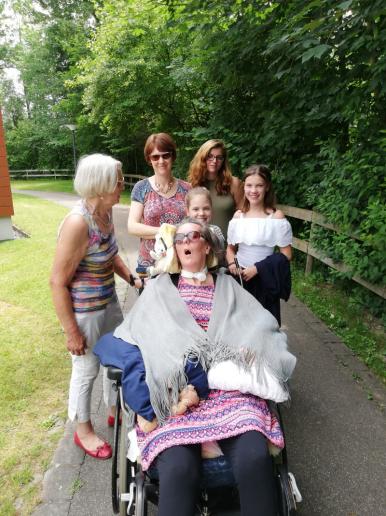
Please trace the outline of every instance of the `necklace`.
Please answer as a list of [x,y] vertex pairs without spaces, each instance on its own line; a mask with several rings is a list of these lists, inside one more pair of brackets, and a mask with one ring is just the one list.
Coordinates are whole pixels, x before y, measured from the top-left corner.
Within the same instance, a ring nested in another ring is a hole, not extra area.
[[88,210],[91,216],[97,225],[101,228],[103,232],[110,232],[112,226],[110,213],[108,212],[103,216],[98,213],[95,208],[94,208],[88,203],[86,203],[87,210]]
[[154,187],[156,191],[160,193],[167,194],[172,188],[174,184],[174,176],[168,183],[165,191],[165,186],[162,185],[155,180],[157,179],[154,179]]

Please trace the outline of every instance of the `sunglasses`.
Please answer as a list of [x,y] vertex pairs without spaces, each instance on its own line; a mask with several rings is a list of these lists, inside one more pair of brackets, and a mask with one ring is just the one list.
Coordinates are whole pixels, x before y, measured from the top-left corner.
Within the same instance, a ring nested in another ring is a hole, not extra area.
[[167,160],[171,159],[172,155],[172,153],[170,152],[164,152],[166,153],[158,154],[153,154],[149,156],[151,161],[158,161],[161,157],[165,160]]
[[176,233],[174,237],[174,243],[177,244],[182,244],[185,238],[187,238],[189,242],[195,242],[199,240],[202,236],[200,231],[195,230],[187,233],[186,234],[182,233]]

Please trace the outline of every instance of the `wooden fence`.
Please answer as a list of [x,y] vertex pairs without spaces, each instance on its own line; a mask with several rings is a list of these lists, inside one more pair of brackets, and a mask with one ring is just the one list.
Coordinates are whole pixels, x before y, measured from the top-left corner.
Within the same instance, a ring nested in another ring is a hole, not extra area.
[[[337,262],[325,256],[321,252],[314,248],[310,242],[294,237],[293,240],[293,247],[299,250],[307,255],[305,274],[309,274],[312,269],[312,264],[314,258],[334,269],[344,273],[350,273],[350,268],[342,262]],[[278,208],[282,210],[287,216],[299,219],[305,221],[311,222],[311,226],[310,235],[312,235],[314,225],[318,225],[340,233],[339,227],[326,221],[325,217],[321,214],[313,211],[285,205],[278,205]],[[385,286],[375,285],[354,274],[351,279],[362,286],[378,295],[386,300],[386,290]],[[348,235],[352,238],[359,240],[355,235]]]
[[[314,258],[334,269],[344,273],[350,273],[349,267],[341,262],[336,262],[325,256],[319,251],[308,241],[293,237],[293,247],[299,250],[307,255],[305,274],[309,274],[312,269],[312,264]],[[287,216],[299,219],[311,223],[311,228],[310,235],[312,235],[313,226],[318,225],[340,233],[339,227],[328,222],[322,214],[313,211],[285,205],[277,205]],[[72,170],[68,169],[58,169],[56,170],[14,170],[9,172],[12,179],[47,178],[73,178],[74,174]],[[352,280],[385,299],[386,299],[386,288],[383,286],[375,285],[355,275],[353,275]],[[143,179],[148,176],[134,174],[125,174],[125,186],[132,188],[137,181]],[[350,235],[351,238],[358,239],[355,235]]]
[[[68,178],[72,179],[74,176],[74,171],[70,169],[57,169],[55,170],[13,170],[9,172],[11,179],[23,179],[46,178],[56,179],[59,178]],[[143,179],[148,176],[133,174],[125,174],[125,186],[132,188],[138,180]]]
[[41,169],[43,170],[10,170],[9,172],[11,179],[23,179],[46,178],[55,178],[53,179],[62,178],[74,178],[74,171],[71,169],[65,169],[47,170]]

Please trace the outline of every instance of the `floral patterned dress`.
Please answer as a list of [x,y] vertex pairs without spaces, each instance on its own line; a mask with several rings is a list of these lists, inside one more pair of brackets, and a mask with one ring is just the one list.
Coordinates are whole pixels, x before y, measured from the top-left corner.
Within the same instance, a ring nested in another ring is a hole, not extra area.
[[[175,194],[168,198],[164,197],[155,191],[151,185],[149,179],[143,179],[134,186],[131,196],[131,200],[143,204],[143,218],[142,222],[147,225],[158,227],[163,223],[167,223],[175,225],[179,223],[185,216],[185,196],[190,188],[190,184],[180,179],[177,179],[177,189]],[[150,252],[154,247],[155,239],[141,239],[138,260],[138,266],[146,268],[154,264],[154,260],[150,257]]]

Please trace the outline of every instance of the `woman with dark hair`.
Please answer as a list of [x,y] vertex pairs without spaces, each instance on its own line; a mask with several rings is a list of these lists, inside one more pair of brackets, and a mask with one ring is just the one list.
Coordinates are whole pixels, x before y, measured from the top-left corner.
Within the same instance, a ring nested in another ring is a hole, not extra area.
[[128,233],[141,238],[138,260],[138,267],[146,269],[154,263],[150,253],[154,246],[154,238],[162,223],[177,224],[185,215],[185,197],[190,185],[185,181],[173,177],[172,166],[176,158],[176,144],[170,135],[166,133],[157,133],[149,136],[144,147],[144,156],[148,164],[152,166],[154,174],[150,177],[137,182],[132,191],[131,198],[131,203],[128,221]]
[[242,200],[242,193],[240,180],[232,175],[225,145],[221,140],[213,139],[204,143],[197,152],[190,164],[188,175],[188,180],[191,184],[193,188],[199,186],[205,186],[210,192],[212,200],[212,223],[220,227],[223,234],[226,235],[228,224],[237,208]]
[[[267,165],[251,165],[244,173],[244,200],[241,210],[237,211],[229,224],[228,233],[227,259],[230,272],[236,276],[238,272],[237,262],[241,268],[241,275],[246,289],[267,309],[275,316],[280,324],[280,298],[287,300],[289,296],[291,286],[290,281],[289,261],[292,257],[292,233],[291,226],[281,210],[277,210],[275,206],[276,201],[272,183],[271,174]],[[280,253],[274,253],[275,246],[279,248]]]

